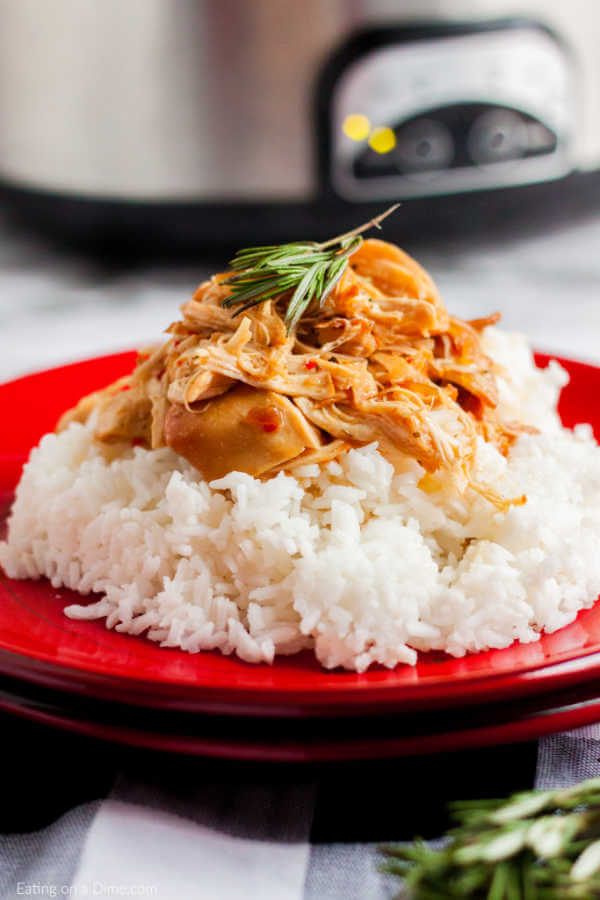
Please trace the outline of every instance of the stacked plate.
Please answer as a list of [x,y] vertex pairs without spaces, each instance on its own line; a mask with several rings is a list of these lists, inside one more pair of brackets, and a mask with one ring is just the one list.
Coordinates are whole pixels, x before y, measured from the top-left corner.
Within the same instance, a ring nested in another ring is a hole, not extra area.
[[[527,739],[600,720],[600,605],[581,614],[573,624],[536,642],[457,659],[426,653],[416,667],[401,666],[392,671],[380,669],[361,674],[322,670],[308,652],[277,660],[273,666],[249,664],[213,653],[191,655],[108,630],[99,622],[75,622],[63,617],[62,608],[74,599],[68,590],[54,590],[48,582],[14,581],[0,576],[0,708],[52,725],[124,743],[187,753],[258,760],[303,761],[368,758],[432,752]],[[0,511],[4,520],[28,449],[54,424],[60,413],[85,393],[104,385],[132,367],[131,353],[83,362],[0,385],[0,402],[6,419],[15,423],[0,452]],[[600,390],[600,369],[561,360],[572,376],[560,404],[565,424],[584,420],[600,426],[591,398]]]

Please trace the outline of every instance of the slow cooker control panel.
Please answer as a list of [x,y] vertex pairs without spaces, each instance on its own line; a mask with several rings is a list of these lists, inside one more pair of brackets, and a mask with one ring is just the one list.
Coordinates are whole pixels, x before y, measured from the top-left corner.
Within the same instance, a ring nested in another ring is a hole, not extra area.
[[573,170],[572,145],[576,114],[571,60],[566,49],[548,30],[530,23],[510,23],[486,28],[482,26],[460,32],[438,25],[432,28],[409,29],[409,38],[388,39],[367,49],[359,40],[354,58],[350,52],[331,80],[331,94],[328,109],[328,150],[325,176],[336,195],[348,201],[369,201],[462,192],[558,179]]

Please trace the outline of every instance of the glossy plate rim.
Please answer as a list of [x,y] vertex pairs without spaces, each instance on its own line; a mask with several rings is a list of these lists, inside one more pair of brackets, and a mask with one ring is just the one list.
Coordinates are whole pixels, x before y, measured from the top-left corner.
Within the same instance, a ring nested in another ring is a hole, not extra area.
[[325,723],[325,731],[311,729],[310,723],[303,721],[301,730],[285,730],[280,734],[269,731],[268,720],[236,718],[234,732],[231,727],[223,728],[214,717],[199,718],[171,715],[172,722],[166,727],[132,711],[131,717],[107,717],[93,708],[71,706],[68,697],[52,691],[50,699],[39,698],[29,685],[9,679],[8,687],[0,678],[0,710],[49,727],[124,746],[185,755],[250,762],[325,764],[334,762],[383,759],[452,752],[535,740],[543,736],[600,722],[600,698],[589,686],[549,694],[533,700],[467,709],[458,712],[458,722],[450,715],[431,725],[431,716],[423,728],[425,713],[413,721],[402,716],[380,720],[371,731],[369,720],[356,730],[358,719],[345,717],[342,733],[338,732],[335,718]]

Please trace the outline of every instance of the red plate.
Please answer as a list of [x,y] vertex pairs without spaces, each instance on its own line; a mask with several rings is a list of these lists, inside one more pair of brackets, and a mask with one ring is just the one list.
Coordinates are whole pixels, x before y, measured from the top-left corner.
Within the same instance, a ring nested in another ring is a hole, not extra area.
[[326,719],[283,719],[192,714],[127,706],[110,701],[90,699],[0,677],[0,710],[50,726],[108,741],[174,753],[251,761],[320,763],[344,760],[362,760],[447,752],[500,744],[535,740],[541,736],[590,724],[600,720],[600,702],[595,684],[585,684],[553,693],[505,702],[441,710],[370,717],[366,722],[353,717]]
[[[0,673],[50,687],[149,707],[198,712],[268,716],[327,716],[464,705],[550,692],[600,676],[600,606],[581,614],[575,623],[535,643],[454,659],[435,654],[424,654],[416,667],[400,666],[392,671],[380,669],[361,674],[323,671],[308,653],[278,660],[272,665],[251,665],[217,653],[188,654],[104,629],[102,622],[74,622],[62,616],[62,607],[74,598],[68,590],[54,591],[47,582],[20,582],[1,577],[0,588]],[[81,395],[106,384],[131,368],[135,354],[129,353],[95,359],[33,375],[0,386],[0,401],[5,421],[12,422],[0,457],[0,486],[6,512],[27,451]],[[600,391],[600,368],[561,359],[572,378],[562,396],[560,411],[566,425],[589,421],[600,436],[600,415],[593,401]],[[537,357],[542,366],[548,357]]]

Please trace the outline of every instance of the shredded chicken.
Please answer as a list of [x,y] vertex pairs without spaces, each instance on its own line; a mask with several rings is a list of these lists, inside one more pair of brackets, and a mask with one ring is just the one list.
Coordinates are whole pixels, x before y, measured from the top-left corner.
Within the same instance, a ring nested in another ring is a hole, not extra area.
[[153,448],[168,445],[187,458],[205,478],[215,478],[235,469],[262,476],[316,462],[322,464],[351,448],[378,440],[380,449],[397,466],[408,457],[416,459],[431,478],[450,477],[460,486],[470,485],[501,509],[509,503],[489,487],[475,483],[472,473],[478,435],[495,444],[504,455],[525,425],[503,422],[498,414],[497,367],[482,349],[480,331],[498,320],[498,314],[468,323],[449,316],[429,275],[402,250],[381,240],[366,240],[351,257],[347,269],[318,312],[307,313],[289,335],[283,317],[289,294],[259,304],[238,315],[222,306],[230,291],[223,273],[202,284],[182,309],[182,318],[168,327],[170,337],[162,346],[140,354],[133,374],[86,398],[60,420],[59,429],[74,420],[84,421],[97,409],[95,438],[104,443],[127,441]]

